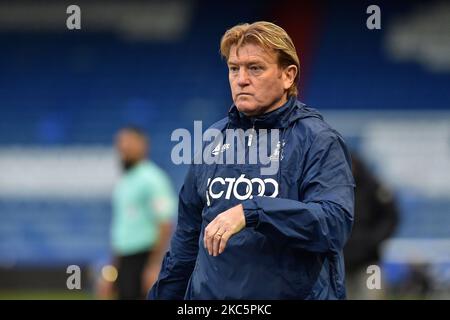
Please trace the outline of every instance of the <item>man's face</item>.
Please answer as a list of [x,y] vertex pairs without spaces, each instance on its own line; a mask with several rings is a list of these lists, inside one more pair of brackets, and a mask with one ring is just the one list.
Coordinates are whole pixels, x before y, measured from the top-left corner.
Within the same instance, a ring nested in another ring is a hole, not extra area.
[[287,101],[287,91],[293,82],[293,79],[290,71],[283,70],[278,66],[276,53],[268,52],[259,46],[252,44],[245,44],[237,50],[235,44],[231,48],[228,60],[229,74],[229,79],[233,101],[238,110],[249,116],[259,115],[274,110],[279,107]]
[[125,130],[121,130],[118,134],[116,138],[116,148],[122,163],[133,164],[141,160],[145,157],[146,151],[147,146],[144,138],[137,134],[131,131]]

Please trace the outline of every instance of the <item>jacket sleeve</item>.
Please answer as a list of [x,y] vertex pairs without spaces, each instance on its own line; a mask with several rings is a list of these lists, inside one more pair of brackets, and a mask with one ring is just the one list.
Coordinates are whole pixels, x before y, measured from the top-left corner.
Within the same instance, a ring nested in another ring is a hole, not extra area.
[[202,201],[197,192],[195,179],[194,165],[191,165],[179,195],[178,220],[176,229],[170,243],[170,247],[163,260],[161,270],[158,279],[148,294],[148,299],[180,300],[184,298],[188,282],[193,271],[198,252],[198,244],[202,220],[201,216],[202,208]]
[[275,238],[282,245],[314,252],[338,252],[342,249],[350,234],[353,222],[354,198],[354,182],[351,170],[351,161],[349,153],[342,139],[335,131],[328,130],[318,134],[305,155],[302,178],[298,182],[300,201],[282,198],[258,197],[244,201],[243,206],[247,227],[253,227],[258,231],[270,237]]

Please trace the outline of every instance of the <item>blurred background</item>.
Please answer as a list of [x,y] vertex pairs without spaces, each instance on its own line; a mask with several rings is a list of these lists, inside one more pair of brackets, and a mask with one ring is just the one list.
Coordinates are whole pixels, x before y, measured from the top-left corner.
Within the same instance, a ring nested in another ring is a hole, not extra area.
[[[356,256],[372,251],[372,256],[349,259],[348,270],[365,270],[365,265],[375,262],[381,267],[383,286],[381,293],[372,298],[397,299],[450,299],[450,3],[446,1],[273,1],[133,1],[0,1],[0,299],[22,298],[95,299],[95,282],[98,277],[108,277],[104,268],[110,259],[111,193],[120,173],[117,156],[113,148],[114,134],[124,125],[131,124],[142,127],[151,138],[150,158],[168,173],[177,191],[181,186],[187,167],[171,163],[171,132],[179,127],[193,130],[193,120],[202,120],[204,129],[225,116],[231,102],[226,65],[219,56],[219,41],[225,30],[238,23],[266,20],[279,24],[293,37],[301,62],[300,100],[322,112],[326,120],[344,136],[364,172],[358,186],[369,180],[367,195],[361,198],[355,225],[356,245],[347,249]],[[375,3],[381,8],[381,30],[368,30],[366,7]],[[76,3],[81,9],[81,30],[68,30],[66,7]],[[68,265],[79,265],[82,270],[81,290],[67,290]]]

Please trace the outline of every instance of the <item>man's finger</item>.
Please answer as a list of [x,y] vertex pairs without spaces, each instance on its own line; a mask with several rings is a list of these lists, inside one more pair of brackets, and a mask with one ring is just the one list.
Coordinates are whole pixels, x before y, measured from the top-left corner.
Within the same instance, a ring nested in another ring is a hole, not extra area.
[[205,232],[205,236],[204,238],[205,246],[209,254],[212,255],[212,250],[213,238],[216,233],[218,228],[217,224],[214,220],[206,227]]
[[227,231],[222,235],[219,246],[219,250],[218,254],[224,253],[223,252],[226,246],[229,239],[232,235],[231,231]]
[[204,236],[203,241],[204,247],[206,250],[207,246],[206,240],[208,235],[209,229],[208,227],[209,225],[205,228],[204,232]]
[[219,251],[219,246],[222,236],[226,231],[223,227],[220,227],[216,233],[213,238],[212,244],[213,256],[217,256]]
[[210,222],[205,228],[204,233],[204,244],[205,250],[207,247],[207,239],[210,237],[211,231],[214,225],[214,221]]

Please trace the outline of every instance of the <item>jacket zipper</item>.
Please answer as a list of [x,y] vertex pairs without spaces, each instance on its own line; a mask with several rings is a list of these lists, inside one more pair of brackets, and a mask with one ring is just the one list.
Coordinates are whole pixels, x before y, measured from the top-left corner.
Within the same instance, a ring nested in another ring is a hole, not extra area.
[[253,121],[253,127],[252,125],[251,134],[250,132],[248,142],[248,146],[249,148],[252,144],[253,137],[255,133],[255,125]]

